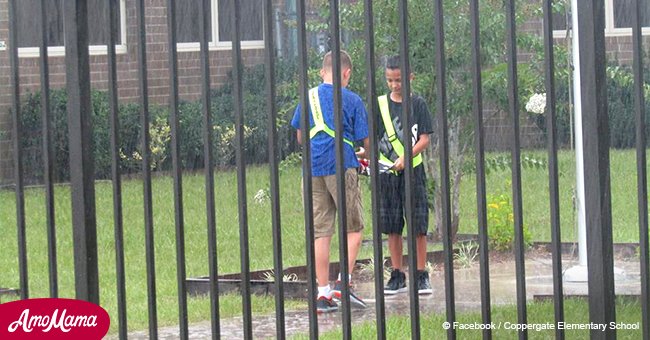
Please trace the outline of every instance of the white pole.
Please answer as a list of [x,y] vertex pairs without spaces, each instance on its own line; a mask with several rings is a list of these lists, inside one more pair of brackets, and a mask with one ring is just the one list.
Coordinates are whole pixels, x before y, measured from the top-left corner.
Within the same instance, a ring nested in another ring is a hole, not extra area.
[[[574,113],[575,146],[576,160],[576,197],[578,240],[579,264],[566,270],[564,274],[564,280],[568,282],[588,282],[587,245],[586,220],[584,176],[584,164],[583,143],[581,93],[580,67],[579,56],[579,37],[577,7],[577,0],[571,0],[572,34],[573,83]],[[624,279],[624,270],[615,267],[614,270],[616,280]]]
[[571,0],[572,36],[573,83],[574,113],[575,145],[576,169],[576,198],[578,241],[579,261],[578,265],[570,268],[565,272],[564,277],[566,281],[577,282],[587,282],[587,248],[585,204],[584,193],[584,165],[583,144],[582,127],[581,94],[580,90],[581,86],[580,76],[579,47],[578,17],[577,14],[577,0]]

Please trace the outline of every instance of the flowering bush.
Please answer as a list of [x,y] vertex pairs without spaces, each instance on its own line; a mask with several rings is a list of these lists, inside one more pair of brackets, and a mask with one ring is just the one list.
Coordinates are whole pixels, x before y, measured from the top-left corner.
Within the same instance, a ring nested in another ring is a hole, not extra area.
[[528,112],[536,114],[544,114],[546,106],[546,93],[534,93],[529,99],[525,107]]
[[[235,156],[235,149],[237,146],[235,145],[236,131],[234,125],[214,125],[213,128],[215,135],[213,141],[215,156],[215,165],[220,166],[226,166],[232,163]],[[254,128],[244,125],[243,130],[244,139],[251,137],[257,128]]]
[[[171,139],[171,132],[169,124],[167,122],[166,118],[160,116],[154,118],[151,123],[149,128],[150,140],[149,146],[151,158],[150,159],[150,166],[151,170],[160,169],[161,165],[167,158],[167,148]],[[142,156],[139,150],[135,150],[130,156],[124,154],[124,150],[120,148],[120,156],[123,161],[132,162],[138,162],[142,161]]]
[[259,189],[254,196],[254,201],[258,204],[262,205],[270,200],[270,189],[268,188],[262,188],[264,189]]
[[[488,195],[487,211],[489,248],[499,251],[507,251],[513,249],[515,238],[513,209],[509,194],[502,194],[498,195]],[[523,226],[523,233],[524,245],[529,247],[532,243],[532,235],[526,226]]]

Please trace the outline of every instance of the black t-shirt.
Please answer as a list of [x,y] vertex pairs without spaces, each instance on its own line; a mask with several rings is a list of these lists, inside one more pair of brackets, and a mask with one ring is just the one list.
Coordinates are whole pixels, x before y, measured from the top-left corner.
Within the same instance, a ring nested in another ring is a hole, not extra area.
[[[420,136],[424,134],[430,134],[434,132],[433,129],[432,116],[424,99],[417,95],[412,95],[411,100],[411,119],[412,125],[410,129],[412,133],[412,145],[415,145]],[[377,124],[377,128],[378,146],[380,153],[388,157],[391,161],[395,161],[399,156],[395,153],[386,133],[381,114],[379,113]],[[389,109],[395,132],[399,140],[405,145],[403,135],[402,122],[401,124],[402,114],[402,103],[398,103],[393,101],[388,93]]]

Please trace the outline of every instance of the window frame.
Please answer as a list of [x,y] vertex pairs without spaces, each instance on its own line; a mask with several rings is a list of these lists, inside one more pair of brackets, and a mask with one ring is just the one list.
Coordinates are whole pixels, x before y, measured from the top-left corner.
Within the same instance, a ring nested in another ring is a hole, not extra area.
[[[614,0],[605,0],[605,37],[620,37],[631,36],[633,33],[631,28],[615,28],[614,9]],[[553,30],[553,38],[566,38],[567,29],[564,30]],[[650,36],[650,27],[642,27],[641,32],[642,36]]]
[[[219,23],[218,16],[219,12],[218,7],[219,0],[211,0],[211,13],[212,25],[211,29],[212,39],[208,43],[208,51],[226,51],[232,49],[232,41],[219,41],[218,35],[219,31]],[[265,18],[262,14],[262,40],[242,40],[240,43],[242,50],[251,49],[263,49],[265,45],[266,32],[264,30],[264,22]],[[177,43],[177,52],[196,52],[200,51],[200,42],[183,42],[181,43]]]
[[[127,54],[127,46],[126,42],[127,38],[126,29],[127,29],[126,18],[126,0],[120,0],[120,43],[115,45],[116,54]],[[18,58],[33,58],[40,57],[40,47],[20,47],[18,50]],[[60,57],[65,56],[65,46],[48,46],[48,57]],[[107,55],[108,49],[106,45],[89,45],[89,55]]]

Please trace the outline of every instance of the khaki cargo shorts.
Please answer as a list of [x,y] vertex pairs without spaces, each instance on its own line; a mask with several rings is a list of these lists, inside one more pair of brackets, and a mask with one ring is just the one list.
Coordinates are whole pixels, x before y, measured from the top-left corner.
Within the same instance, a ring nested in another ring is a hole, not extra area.
[[[338,209],[336,175],[312,177],[314,225],[314,234],[315,238],[332,236],[335,232],[336,212]],[[346,194],[347,232],[360,232],[364,227],[360,185],[356,168],[348,168],[345,173]]]

